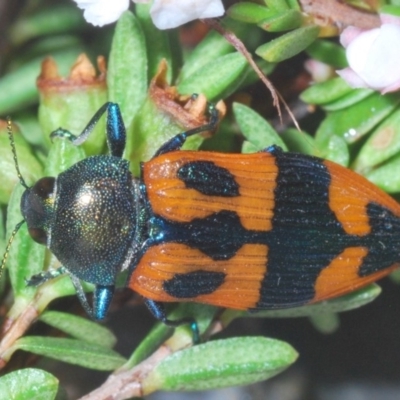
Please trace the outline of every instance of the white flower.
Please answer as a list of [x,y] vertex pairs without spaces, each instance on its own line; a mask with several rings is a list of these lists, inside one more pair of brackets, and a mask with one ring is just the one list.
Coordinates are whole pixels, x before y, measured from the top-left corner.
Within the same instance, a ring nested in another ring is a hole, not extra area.
[[[158,29],[168,29],[177,27],[187,22],[201,18],[210,18],[222,16],[224,13],[224,8],[221,0],[154,0],[150,12],[153,22]],[[129,7],[129,0],[72,0],[77,3],[78,7],[84,10],[84,17],[90,23],[96,26],[101,26],[115,22]],[[150,0],[131,0],[137,3],[146,3]]]
[[150,12],[153,22],[158,29],[168,29],[177,27],[187,22],[197,19],[218,17],[224,15],[224,8],[221,0],[155,0],[151,8]]
[[84,10],[84,17],[87,21],[95,26],[102,26],[114,22],[119,19],[123,12],[127,10],[129,6],[129,0],[73,0],[77,3],[78,7]]
[[385,93],[400,89],[400,19],[392,16],[388,17],[381,15],[383,23],[380,28],[368,30],[363,30],[353,27],[349,27],[344,30],[341,36],[341,43],[346,49],[346,56],[350,67],[336,72],[351,86],[357,88],[370,88]]

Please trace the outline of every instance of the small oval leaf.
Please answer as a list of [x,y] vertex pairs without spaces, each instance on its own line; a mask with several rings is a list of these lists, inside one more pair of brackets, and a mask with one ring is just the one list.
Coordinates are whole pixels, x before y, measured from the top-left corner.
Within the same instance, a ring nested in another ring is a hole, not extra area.
[[173,72],[172,68],[173,62],[170,42],[168,34],[166,31],[162,31],[156,28],[151,18],[150,13],[151,4],[143,4],[139,3],[135,5],[136,15],[142,28],[145,39],[148,44],[147,48],[148,70],[148,77],[149,81],[155,76],[158,70],[161,60],[165,59],[169,67],[167,71],[167,79],[168,83],[171,83]]
[[400,102],[400,97],[399,93],[388,94],[383,96],[379,93],[375,93],[350,107],[337,111],[329,113],[319,127],[316,134],[316,145],[324,147],[332,135],[336,135],[342,137],[348,143],[354,143],[366,134],[370,130],[392,112]]
[[328,139],[330,140],[326,143],[326,147],[318,147],[317,155],[323,158],[327,159],[343,166],[348,167],[350,160],[350,152],[348,146],[346,142],[343,138],[338,136],[333,135]]
[[67,313],[55,311],[47,311],[39,317],[41,321],[70,335],[77,339],[104,347],[111,348],[116,344],[116,338],[110,330],[103,326],[93,321]]
[[308,88],[300,94],[300,98],[305,102],[318,105],[329,103],[338,99],[354,90],[341,78],[337,77],[321,83],[317,83]]
[[299,11],[295,10],[286,10],[286,11],[278,13],[265,19],[264,19],[258,23],[258,26],[263,29],[270,32],[278,32],[295,29],[301,26],[302,20],[302,15]]
[[313,155],[315,151],[315,147],[314,138],[307,133],[303,131],[299,132],[296,128],[290,128],[282,132],[281,136],[290,151],[299,152],[304,154]]
[[275,11],[267,8],[265,6],[249,2],[242,2],[232,5],[227,11],[227,15],[236,20],[244,22],[257,24],[263,20],[274,15]]
[[378,186],[385,191],[389,193],[400,193],[400,178],[399,180],[400,172],[400,154],[399,156],[394,157],[388,162],[379,167],[365,174],[365,177],[373,183]]
[[56,397],[58,389],[58,379],[49,373],[39,369],[31,368],[25,368],[9,373],[0,378],[0,400],[54,400]]
[[237,121],[243,134],[249,142],[253,144],[259,151],[263,150],[274,144],[279,146],[286,151],[287,147],[276,131],[273,128],[267,121],[252,109],[240,103],[234,103],[233,108],[234,114]]
[[232,53],[234,49],[231,44],[227,42],[225,38],[215,31],[210,31],[207,35],[195,48],[188,56],[179,74],[177,81],[179,83],[190,79],[193,74],[200,70],[205,66],[220,57],[229,53]]
[[180,390],[206,390],[230,386],[244,385],[268,379],[284,370],[297,359],[298,354],[289,344],[277,340],[261,337],[244,337],[213,341],[174,353],[159,364],[155,368],[142,383],[143,393],[147,394],[157,390],[175,391]]
[[125,12],[118,21],[113,39],[109,60],[107,79],[110,100],[119,104],[126,127],[130,125],[135,115],[145,100],[147,93],[147,57],[145,41],[140,24],[135,16],[130,12]]
[[12,348],[13,351],[18,350],[23,350],[58,360],[92,369],[106,371],[115,369],[123,365],[126,360],[113,350],[97,345],[74,339],[31,336],[27,336],[16,341]]
[[342,46],[332,41],[326,40],[318,39],[308,47],[306,51],[312,58],[332,66],[336,68],[343,68],[347,66],[347,61],[346,57],[345,50]]
[[326,334],[330,334],[335,332],[339,328],[340,322],[338,314],[329,312],[324,313],[316,315],[310,315],[310,321],[313,325],[315,329],[322,333]]
[[366,170],[370,170],[374,167],[385,162],[397,154],[400,150],[400,110],[396,110],[377,127],[374,130],[371,135],[362,147],[355,161],[355,171],[362,172]]
[[226,93],[235,89],[236,87],[245,77],[243,73],[247,66],[247,60],[240,54],[235,52],[217,58],[179,83],[178,88],[179,92],[183,94],[202,93],[210,100],[215,100],[222,97],[225,97]]
[[310,26],[302,27],[287,33],[271,41],[260,46],[256,50],[256,54],[258,55],[267,61],[272,62],[279,62],[294,56],[304,50],[318,37],[319,31],[319,27],[312,25]]
[[359,102],[360,102],[374,93],[376,93],[371,89],[352,89],[350,92],[339,98],[329,103],[324,104],[323,107],[325,111],[335,111],[350,107]]

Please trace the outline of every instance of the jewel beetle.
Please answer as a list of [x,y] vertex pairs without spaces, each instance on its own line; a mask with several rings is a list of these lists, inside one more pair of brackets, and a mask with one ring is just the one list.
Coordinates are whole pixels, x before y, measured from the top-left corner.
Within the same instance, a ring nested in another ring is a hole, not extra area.
[[[335,163],[312,156],[283,151],[275,145],[255,154],[230,154],[202,151],[182,151],[181,147],[189,136],[215,128],[218,122],[218,111],[210,104],[210,120],[208,124],[179,134],[165,143],[150,160],[141,164],[141,175],[136,179],[130,174],[128,161],[122,158],[126,139],[124,123],[118,105],[108,102],[99,109],[78,137],[62,129],[53,132],[52,136],[62,136],[77,145],[86,140],[94,126],[103,114],[107,115],[106,133],[110,155],[93,156],[80,161],[56,177],[44,177],[30,188],[24,183],[16,163],[17,172],[21,182],[26,188],[21,200],[21,211],[32,239],[47,246],[61,262],[63,267],[33,276],[27,284],[38,285],[61,274],[70,275],[82,305],[88,314],[95,319],[102,319],[106,316],[114,291],[116,277],[121,270],[128,270],[127,286],[141,295],[155,318],[173,326],[193,321],[192,328],[196,330],[195,321],[184,319],[177,321],[168,320],[163,306],[165,302],[195,301],[238,310],[256,310],[287,308],[313,303],[345,294],[370,283],[390,273],[400,260],[398,241],[400,234],[400,205],[388,195],[359,175]],[[95,284],[93,306],[89,305],[81,284],[81,280]]]

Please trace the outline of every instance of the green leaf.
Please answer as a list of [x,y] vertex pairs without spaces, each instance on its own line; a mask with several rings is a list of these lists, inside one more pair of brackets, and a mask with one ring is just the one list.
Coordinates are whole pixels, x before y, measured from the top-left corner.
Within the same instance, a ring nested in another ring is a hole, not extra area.
[[329,334],[333,333],[339,328],[340,322],[338,315],[334,313],[327,312],[323,314],[312,315],[310,316],[310,320],[314,327],[315,328],[320,332],[325,334]]
[[257,4],[249,2],[243,2],[232,5],[227,11],[227,15],[236,20],[248,23],[256,24],[260,22],[264,19],[273,16],[276,12],[267,8],[267,7]]
[[9,373],[0,378],[0,400],[54,400],[56,397],[58,389],[58,379],[49,373],[39,369],[31,368],[25,368]]
[[284,370],[297,359],[297,353],[290,345],[277,340],[260,337],[244,337],[213,341],[174,353],[159,364],[155,368],[145,379],[142,384],[143,391],[145,395],[157,390],[175,391],[180,390],[206,390],[230,386],[245,385],[268,379]]
[[[38,93],[36,85],[36,80],[40,73],[41,64],[43,60],[43,55],[16,69],[0,78],[0,114],[4,115],[19,109],[23,106],[30,105],[38,101]],[[69,68],[75,61],[82,49],[77,48],[72,50],[65,50],[50,54],[56,61],[60,71],[67,66]]]
[[[85,153],[82,146],[78,146],[74,145],[71,141],[65,138],[57,137],[54,138],[47,157],[46,161],[45,176],[51,176],[55,177],[86,157]],[[103,136],[103,141],[105,135],[103,130],[102,134]],[[106,125],[103,125],[104,130]]]
[[312,155],[315,151],[315,147],[314,138],[304,131],[300,132],[296,129],[292,128],[289,128],[280,135],[290,151],[299,152],[305,154]]
[[148,357],[170,336],[173,329],[169,327],[163,323],[160,322],[155,325],[138,346],[137,346],[127,362],[123,367],[124,370],[128,370],[132,368]]
[[148,67],[145,39],[139,21],[132,13],[127,11],[122,16],[117,23],[110,54],[107,78],[109,93],[109,100],[118,103],[126,126],[130,125],[135,115],[143,103],[146,97],[148,84],[147,77],[147,65]]
[[244,154],[249,154],[256,153],[259,151],[260,151],[257,146],[256,146],[250,142],[246,140],[244,140],[242,144],[242,147],[241,152]]
[[183,94],[202,93],[211,101],[216,101],[217,99],[224,98],[230,93],[232,93],[245,77],[243,73],[247,66],[247,61],[240,53],[236,53],[227,54],[217,58],[204,66],[179,83],[178,88],[179,92]]
[[288,9],[289,7],[286,1],[287,0],[264,0],[265,4],[271,9],[277,11],[284,11]]
[[115,369],[121,366],[126,360],[117,353],[110,349],[94,344],[74,339],[33,336],[28,336],[17,340],[10,350],[11,351],[22,350],[61,361],[92,369],[106,371]]
[[353,89],[352,91],[337,99],[329,103],[323,105],[324,111],[335,111],[347,108],[363,100],[376,92],[371,89]]
[[19,45],[39,36],[50,35],[54,35],[66,32],[73,32],[83,28],[85,25],[85,21],[80,10],[76,7],[70,6],[53,6],[51,7],[45,7],[40,11],[33,14],[32,13],[18,20],[10,29],[10,38],[14,45]]
[[400,182],[399,178],[400,174],[400,154],[399,156],[394,157],[388,162],[377,168],[364,174],[366,178],[379,187],[385,191],[389,193],[400,193]]
[[396,5],[385,5],[381,6],[379,10],[379,14],[388,14],[396,16],[400,16],[400,8],[398,4]]
[[311,24],[310,26],[302,27],[287,33],[271,41],[260,46],[256,50],[256,54],[258,55],[267,61],[272,62],[279,62],[290,58],[304,50],[318,37],[319,31],[319,27]]
[[[241,88],[245,88],[259,81],[259,77],[253,67],[249,65],[247,67],[247,71],[244,72],[245,76],[243,80],[241,81],[236,90],[240,92]],[[269,63],[266,61],[261,59],[257,59],[256,63],[264,75],[269,76],[274,70],[278,65],[278,64]]]
[[376,128],[374,130],[359,152],[354,164],[355,170],[361,173],[366,170],[372,169],[373,167],[386,161],[400,151],[400,110],[397,110],[388,117]]
[[19,130],[24,138],[29,144],[38,148],[42,148],[47,150],[45,141],[38,120],[36,111],[29,112],[25,111],[18,114],[13,114],[13,122],[17,125]]
[[[131,168],[135,174],[139,174],[139,161],[150,159],[161,146],[169,139],[183,130],[171,116],[156,106],[152,98],[149,96],[136,116],[128,132],[127,139],[127,144],[125,153],[127,158],[131,161]],[[183,147],[185,150],[197,150],[204,139],[201,135],[195,135],[188,138]]]
[[301,26],[303,17],[300,11],[294,10],[287,10],[268,17],[259,22],[258,26],[263,29],[270,32],[278,32],[295,29]]
[[[61,127],[78,136],[84,129],[91,118],[107,100],[107,89],[105,83],[101,84],[87,85],[85,89],[55,90],[41,91],[40,95],[39,116],[39,122],[46,142],[48,147],[52,146],[52,142],[50,138],[50,133]],[[82,146],[86,154],[91,155],[97,154],[103,150],[105,143],[105,120],[103,117],[96,125],[88,138]]]
[[335,68],[345,68],[347,65],[347,61],[345,51],[343,47],[332,41],[318,39],[307,48],[306,52],[313,58],[319,61],[332,66]]
[[400,95],[396,93],[383,96],[379,93],[375,93],[370,96],[348,108],[330,113],[324,120],[319,127],[316,134],[316,145],[322,148],[326,147],[330,137],[334,135],[341,137],[348,143],[352,143],[358,140],[363,136],[388,115],[396,108],[400,101]]
[[[8,204],[13,189],[19,182],[15,166],[15,164],[5,124],[3,125],[0,120],[0,166],[1,176],[0,199],[0,204]],[[13,136],[17,153],[19,167],[22,175],[28,185],[29,185],[36,181],[43,173],[42,167],[38,161],[33,155],[30,147],[22,135],[17,132],[13,132]]]
[[340,77],[337,77],[321,83],[317,83],[311,86],[301,93],[300,99],[307,103],[319,105],[329,103],[333,101],[337,100],[345,95],[354,91],[354,89],[350,88],[346,82]]
[[289,8],[298,10],[299,12],[301,9],[301,8],[299,4],[298,0],[286,0],[287,5],[288,3]]
[[178,84],[185,81],[190,81],[192,75],[198,72],[208,64],[213,62],[220,57],[233,52],[234,50],[232,46],[225,38],[215,31],[210,31],[207,35],[195,48],[188,56],[181,70],[177,80]]
[[84,318],[67,313],[55,311],[48,311],[40,316],[40,321],[41,321],[70,335],[77,339],[104,347],[111,348],[116,344],[116,338],[110,330],[103,326],[93,321],[88,320]]
[[286,151],[287,147],[276,131],[272,127],[268,122],[257,113],[250,108],[240,103],[233,103],[233,111],[236,119],[243,134],[249,142],[253,144],[258,151],[263,150],[274,144],[279,146]]
[[318,156],[327,159],[343,166],[348,167],[350,160],[350,154],[347,142],[343,138],[338,136],[332,135],[327,143],[325,147],[318,146],[316,151],[313,152]]
[[173,72],[172,68],[173,64],[172,56],[169,38],[167,31],[162,31],[156,28],[150,16],[151,3],[147,4],[142,4],[138,3],[135,8],[137,17],[144,34],[146,44],[148,64],[148,80],[150,81],[156,74],[158,70],[160,62],[164,59],[167,61],[168,68],[167,73],[167,81],[170,85],[172,81]]

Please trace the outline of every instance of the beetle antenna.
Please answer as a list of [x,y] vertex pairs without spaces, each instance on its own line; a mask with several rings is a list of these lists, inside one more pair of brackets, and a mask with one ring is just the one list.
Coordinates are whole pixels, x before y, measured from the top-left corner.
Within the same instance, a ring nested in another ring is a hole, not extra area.
[[16,149],[12,130],[12,124],[11,119],[9,116],[6,118],[7,122],[7,130],[13,155],[14,162],[17,174],[17,175],[22,186],[27,189],[29,188],[21,174],[19,167]]
[[5,252],[3,256],[0,268],[0,278],[1,278],[9,253],[11,246],[12,243],[18,231],[25,221],[24,219],[17,224],[11,234],[6,247],[5,250]]

